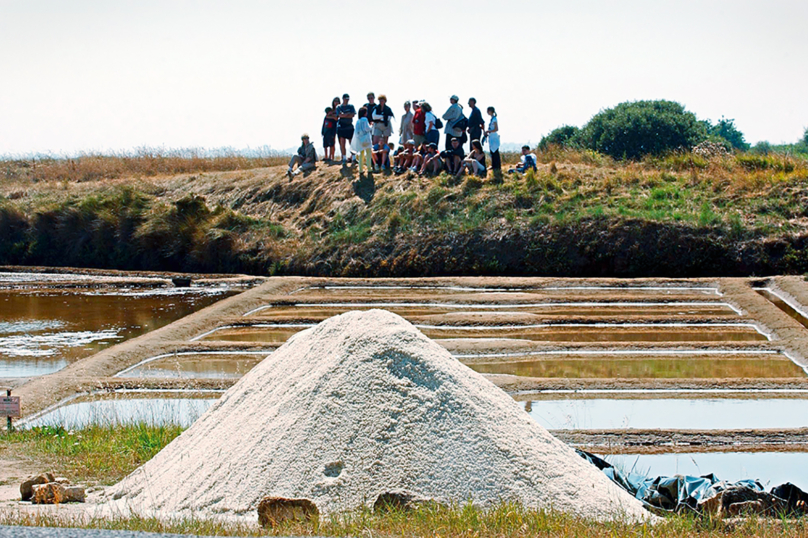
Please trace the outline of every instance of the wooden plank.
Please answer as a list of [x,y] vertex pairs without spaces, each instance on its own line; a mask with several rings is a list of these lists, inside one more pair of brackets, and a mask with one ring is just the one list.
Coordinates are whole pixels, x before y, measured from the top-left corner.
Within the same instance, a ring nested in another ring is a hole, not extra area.
[[0,397],[0,417],[21,417],[20,397],[14,396],[16,397]]

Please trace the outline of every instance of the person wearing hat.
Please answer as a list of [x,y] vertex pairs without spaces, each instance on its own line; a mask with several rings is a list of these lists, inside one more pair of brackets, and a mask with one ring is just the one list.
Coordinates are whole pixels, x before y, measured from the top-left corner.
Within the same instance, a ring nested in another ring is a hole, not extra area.
[[460,129],[455,126],[461,118],[464,118],[462,110],[462,105],[459,105],[459,97],[453,94],[450,98],[450,106],[442,117],[445,121],[445,150],[452,150],[451,142],[453,138],[458,138],[462,146],[465,141],[466,137],[465,132],[465,128]]
[[387,145],[389,137],[392,135],[393,131],[392,119],[394,116],[392,109],[387,104],[387,99],[385,94],[380,94],[378,103],[373,109],[368,111],[373,127],[373,143],[382,146]]
[[[317,156],[314,146],[310,141],[308,133],[301,136],[302,143],[301,147],[297,150],[297,154],[292,157],[289,163],[289,167],[287,173],[290,179],[301,172],[307,172],[316,169]],[[297,170],[294,169],[295,165],[298,166]]]
[[335,112],[338,118],[337,127],[337,134],[339,141],[341,152],[342,163],[345,164],[347,155],[346,150],[346,144],[350,144],[354,133],[353,119],[356,114],[356,110],[354,106],[349,103],[350,95],[346,93],[342,97],[342,104],[336,107]]

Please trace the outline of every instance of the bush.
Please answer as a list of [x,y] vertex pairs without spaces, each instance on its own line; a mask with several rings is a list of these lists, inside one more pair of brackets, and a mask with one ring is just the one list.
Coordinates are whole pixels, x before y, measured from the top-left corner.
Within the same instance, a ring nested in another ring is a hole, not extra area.
[[734,119],[725,119],[723,116],[715,125],[711,125],[709,121],[705,122],[708,133],[713,137],[717,137],[726,142],[733,148],[740,151],[745,151],[749,150],[750,146],[745,140],[743,134],[734,126]]
[[563,147],[574,145],[574,140],[580,129],[577,127],[568,125],[564,125],[555,129],[542,138],[538,146],[539,150],[546,150],[552,145]]
[[663,100],[649,101],[626,102],[596,114],[577,134],[576,141],[587,148],[610,156],[616,159],[639,159],[647,155],[658,155],[681,148],[688,149],[708,138],[704,124],[698,121],[693,113],[689,112],[679,103]]

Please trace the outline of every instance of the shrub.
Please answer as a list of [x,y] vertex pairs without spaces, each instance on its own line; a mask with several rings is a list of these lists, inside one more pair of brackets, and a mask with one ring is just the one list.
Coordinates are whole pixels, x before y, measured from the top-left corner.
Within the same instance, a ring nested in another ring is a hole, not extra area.
[[709,122],[705,122],[708,133],[712,137],[716,137],[723,141],[725,141],[733,148],[740,151],[745,151],[749,150],[750,146],[745,140],[743,134],[734,126],[734,119],[725,119],[723,116],[715,125],[711,125]]
[[546,150],[552,145],[563,147],[574,146],[574,140],[580,129],[574,126],[565,125],[555,129],[542,138],[538,146],[539,150]]
[[585,147],[618,159],[630,159],[635,160],[647,155],[658,155],[681,148],[689,149],[707,138],[707,133],[704,124],[698,121],[693,113],[689,112],[679,103],[664,100],[648,101],[626,102],[598,113],[576,134],[576,141]]

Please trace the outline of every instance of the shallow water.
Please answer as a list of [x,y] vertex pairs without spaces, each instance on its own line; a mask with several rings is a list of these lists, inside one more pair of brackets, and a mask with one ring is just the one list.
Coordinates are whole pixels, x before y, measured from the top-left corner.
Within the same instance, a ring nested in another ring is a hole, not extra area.
[[189,288],[179,291],[175,288],[146,290],[97,290],[78,292],[67,292],[51,290],[35,291],[0,291],[0,378],[36,376],[54,372],[63,368],[71,362],[93,354],[109,346],[140,335],[168,324],[234,293],[226,288]]
[[111,425],[118,424],[144,423],[153,425],[172,424],[188,427],[206,411],[221,395],[216,394],[203,398],[196,398],[175,396],[157,397],[120,397],[109,399],[92,399],[67,404],[25,424],[24,427],[45,426],[61,426],[67,429],[76,429],[85,427],[91,424]]
[[184,379],[201,378],[240,378],[270,354],[271,350],[259,353],[188,353],[176,354],[146,363],[118,375],[118,377],[135,378],[180,378]]
[[537,360],[498,362],[486,364],[472,364],[468,366],[477,372],[491,374],[503,374],[529,377],[552,378],[687,378],[694,379],[717,378],[802,378],[807,374],[803,369],[785,357],[768,355],[736,357],[731,358],[711,356],[697,357],[689,356],[683,357],[669,356],[658,358],[616,358],[612,356],[600,356],[596,355],[576,358],[553,358]]
[[295,290],[292,294],[304,296],[324,294],[343,297],[348,295],[356,297],[370,297],[375,298],[397,296],[408,293],[426,292],[446,294],[475,293],[485,294],[508,293],[535,293],[562,292],[567,295],[598,293],[626,294],[637,293],[655,295],[679,295],[686,294],[721,295],[717,288],[705,286],[553,286],[529,288],[523,287],[483,287],[440,285],[336,285],[334,286],[311,286]]
[[[438,327],[434,326],[419,328],[425,335],[436,340],[461,338],[468,339],[508,339],[555,342],[706,342],[757,341],[766,340],[765,336],[752,328],[732,326],[728,327],[719,327],[706,324],[702,327],[661,326],[657,327],[584,326],[548,326],[524,328],[496,328],[484,327],[462,328],[447,326]],[[243,327],[223,328],[200,338],[204,340],[277,343],[283,343],[294,334],[306,328],[306,326],[255,326]]]
[[787,429],[808,427],[808,399],[776,398],[745,399],[731,398],[697,398],[623,399],[583,398],[579,399],[551,399],[530,401],[523,404],[531,417],[544,427],[551,430],[587,429],[649,429],[672,430],[680,429],[703,430],[768,429]]
[[770,291],[771,290],[761,288],[754,290],[759,294],[771,302],[781,310],[797,321],[805,327],[808,328],[808,319],[802,314],[779,297]]
[[671,476],[678,474],[697,476],[713,473],[720,479],[734,482],[743,479],[758,479],[767,488],[790,482],[808,492],[808,453],[800,452],[757,452],[753,453],[731,452],[729,453],[693,453],[638,455],[608,455],[603,457],[621,470],[644,473],[651,477],[660,476]]

